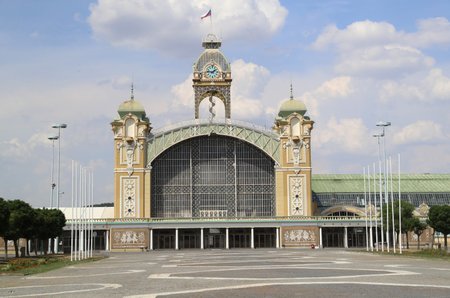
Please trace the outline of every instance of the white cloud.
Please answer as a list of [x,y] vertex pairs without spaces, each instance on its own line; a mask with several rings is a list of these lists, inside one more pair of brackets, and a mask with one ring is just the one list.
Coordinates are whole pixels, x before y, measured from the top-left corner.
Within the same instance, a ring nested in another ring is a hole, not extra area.
[[218,28],[222,38],[250,42],[269,37],[280,29],[283,25],[288,11],[276,0],[260,0],[224,1],[200,0],[193,1],[139,0],[116,1],[106,0],[100,0],[90,6],[91,13],[88,20],[95,37],[108,42],[116,46],[132,47],[138,49],[152,49],[165,53],[174,53],[178,55],[186,54],[187,50],[197,48],[198,33],[205,33],[210,30],[210,20],[200,20],[200,16],[211,8],[214,28]]
[[429,68],[434,64],[434,60],[430,57],[426,56],[418,50],[410,47],[392,44],[387,45],[357,48],[345,52],[341,54],[340,61],[336,64],[335,69],[338,73],[344,74],[370,76],[381,76],[379,77],[393,76],[401,74],[407,74],[413,71]]
[[441,69],[433,68],[424,75],[412,80],[405,80],[387,81],[382,83],[380,93],[380,100],[385,101],[396,100],[400,99],[407,100],[418,100],[424,102],[446,101],[450,101],[450,78],[445,75]]
[[439,17],[437,18],[424,19],[418,21],[418,31],[411,33],[406,33],[402,31],[398,31],[392,24],[385,22],[376,22],[368,20],[355,22],[349,25],[344,29],[339,29],[334,25],[330,25],[325,28],[313,44],[313,48],[321,50],[331,47],[335,47],[340,51],[347,51],[355,48],[361,48],[391,44],[400,44],[402,45],[421,48],[441,44],[446,45],[450,44],[450,22],[445,18]]
[[450,24],[446,18],[435,18],[418,21],[418,31],[411,33],[407,33],[397,30],[392,24],[385,22],[361,21],[352,23],[343,29],[338,29],[334,24],[325,28],[312,45],[316,50],[335,49],[338,55],[338,60],[335,66],[335,71],[341,74],[371,76],[393,76],[408,75],[413,72],[431,68],[435,63],[434,59],[424,54],[419,48],[424,48],[435,45],[450,45]]
[[394,26],[385,22],[375,22],[366,20],[364,21],[355,22],[349,25],[344,29],[340,30],[334,25],[330,25],[325,28],[313,44],[313,48],[321,50],[331,47],[336,46],[338,50],[343,51],[351,50],[356,47],[369,47],[394,41],[398,35]]
[[446,137],[442,131],[441,125],[432,121],[420,120],[404,127],[398,132],[394,134],[394,143],[399,144],[422,143],[437,140],[441,140]]
[[316,127],[315,136],[313,141],[316,147],[324,151],[329,151],[334,153],[338,152],[355,153],[359,153],[361,154],[368,149],[368,140],[370,135],[368,130],[364,124],[362,119],[358,118],[349,118],[337,120],[335,118],[331,118],[326,125]]
[[19,162],[27,162],[28,158],[32,157],[32,154],[37,147],[44,146],[49,146],[50,142],[48,139],[48,135],[44,133],[35,133],[28,138],[24,143],[17,138],[13,138],[9,140],[0,142],[0,146],[3,148],[0,152],[0,158],[9,160],[13,159]]
[[340,77],[336,77],[326,81],[317,88],[315,90],[306,92],[299,97],[298,99],[303,101],[306,105],[311,116],[316,117],[319,115],[319,103],[329,99],[338,98],[344,98],[349,96],[354,90],[351,77],[347,76],[342,76]]

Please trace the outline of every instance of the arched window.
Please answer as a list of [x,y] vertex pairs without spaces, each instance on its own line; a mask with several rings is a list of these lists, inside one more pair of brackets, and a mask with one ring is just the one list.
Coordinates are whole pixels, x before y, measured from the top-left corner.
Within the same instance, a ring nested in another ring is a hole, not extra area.
[[359,215],[353,212],[347,211],[338,211],[331,213],[326,216],[338,216],[355,217],[359,217]]
[[294,136],[300,136],[301,134],[300,120],[296,117],[295,117],[291,119],[291,135]]
[[125,121],[125,136],[128,137],[134,137],[135,135],[135,120],[130,118]]
[[196,137],[179,143],[166,150],[152,162],[151,203],[151,217],[246,217],[275,216],[275,173],[273,160],[258,148],[246,142],[229,137],[215,135]]

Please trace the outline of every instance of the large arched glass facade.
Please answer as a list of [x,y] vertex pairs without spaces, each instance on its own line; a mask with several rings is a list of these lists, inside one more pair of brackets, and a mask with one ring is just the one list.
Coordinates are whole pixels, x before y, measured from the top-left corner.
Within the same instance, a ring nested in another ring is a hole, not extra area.
[[196,217],[240,217],[275,216],[275,178],[274,161],[261,150],[243,141],[225,136],[212,135],[193,138],[176,144],[164,152],[152,162],[151,200],[151,216],[163,218]]

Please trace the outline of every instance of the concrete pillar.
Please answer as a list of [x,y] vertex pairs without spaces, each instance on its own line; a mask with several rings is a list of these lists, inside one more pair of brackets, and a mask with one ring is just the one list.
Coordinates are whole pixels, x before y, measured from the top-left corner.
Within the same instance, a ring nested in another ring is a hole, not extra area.
[[179,249],[178,236],[179,232],[178,234],[178,228],[176,228],[175,231],[175,250],[178,250]]
[[204,228],[201,228],[200,238],[201,236],[200,243],[200,248],[203,249],[204,249]]
[[59,237],[56,237],[55,240],[54,245],[54,249],[56,255],[58,252],[59,244],[58,246],[59,242]]
[[224,248],[229,249],[229,228],[226,228],[226,240],[225,238],[226,242],[226,247]]
[[348,232],[347,227],[344,227],[344,248],[348,248]]
[[153,250],[154,249],[153,244],[153,229],[150,229],[149,238],[149,250]]
[[276,248],[280,248],[280,236],[279,229],[277,226],[276,231]]
[[319,227],[319,247],[322,248],[323,248],[323,240],[322,231],[322,227]]
[[109,235],[109,233],[110,235],[109,230],[106,231],[105,240],[105,249],[106,251],[110,251],[110,246]]
[[254,246],[254,228],[251,228],[251,247],[253,250]]

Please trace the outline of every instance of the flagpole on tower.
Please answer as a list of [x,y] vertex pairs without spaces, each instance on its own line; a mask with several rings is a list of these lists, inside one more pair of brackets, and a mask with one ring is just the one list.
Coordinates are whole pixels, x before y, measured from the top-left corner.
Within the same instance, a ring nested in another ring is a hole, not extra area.
[[212,16],[212,12],[210,8],[209,11],[203,15],[201,16],[201,20],[205,19],[205,18],[209,17],[210,20],[211,32],[213,32],[213,27]]

